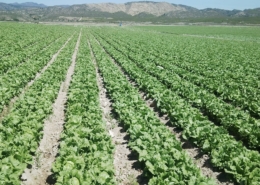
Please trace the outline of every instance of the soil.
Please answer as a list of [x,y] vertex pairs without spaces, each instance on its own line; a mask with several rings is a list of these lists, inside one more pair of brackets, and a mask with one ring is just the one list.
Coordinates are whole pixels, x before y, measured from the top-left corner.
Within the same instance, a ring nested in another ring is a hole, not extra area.
[[[22,176],[22,181],[23,179],[22,185],[39,185],[48,184],[47,180],[50,175],[51,177],[51,170],[52,164],[55,160],[55,158],[58,152],[59,143],[60,135],[63,130],[63,126],[65,122],[65,104],[67,100],[67,96],[68,90],[72,77],[76,63],[76,59],[79,45],[80,41],[81,34],[80,32],[78,39],[73,56],[72,57],[72,61],[71,65],[68,70],[65,81],[61,84],[57,99],[53,105],[53,114],[44,122],[43,137],[38,148],[35,156],[34,157],[34,162],[31,168],[27,168]],[[59,53],[55,56],[57,57]]]
[[112,141],[115,147],[114,158],[115,177],[118,185],[124,185],[143,184],[147,184],[142,177],[142,171],[139,167],[138,160],[136,156],[132,154],[132,152],[128,146],[129,137],[123,127],[114,117],[112,111],[111,102],[108,96],[107,97],[107,92],[105,88],[103,83],[103,79],[100,74],[95,60],[93,52],[91,51],[93,62],[96,68],[97,82],[99,89],[100,104],[102,111],[103,115],[103,119],[106,124],[107,130],[112,139]]
[[[213,167],[213,166],[210,162],[210,157],[202,152],[200,149],[191,142],[187,140],[184,140],[181,135],[182,135],[181,129],[178,128],[173,126],[172,125],[167,115],[162,115],[156,108],[156,102],[150,99],[147,99],[145,93],[140,91],[139,90],[140,95],[145,102],[148,107],[155,112],[155,114],[162,124],[166,124],[165,125],[175,136],[177,140],[181,142],[183,150],[188,153],[188,154],[193,161],[201,171],[204,176],[214,179],[219,185],[233,185],[235,184],[229,176],[223,171],[221,171]],[[128,80],[131,84],[137,88],[137,84],[133,81],[130,78],[124,71],[111,56],[107,53],[111,58],[111,60],[113,60],[115,64],[122,73]]]

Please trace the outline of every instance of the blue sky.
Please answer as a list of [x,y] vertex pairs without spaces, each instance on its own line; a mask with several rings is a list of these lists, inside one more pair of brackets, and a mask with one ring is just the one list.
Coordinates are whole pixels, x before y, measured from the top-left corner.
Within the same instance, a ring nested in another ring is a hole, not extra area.
[[[155,0],[153,1],[160,2],[167,2],[177,4],[182,4],[192,6],[200,9],[207,8],[219,8],[232,10],[233,9],[240,9],[240,10],[260,7],[260,0]],[[118,3],[123,3],[132,1],[130,0],[79,0],[0,0],[0,2],[8,3],[19,2],[17,3],[26,2],[31,2],[42,3],[46,5],[68,5],[76,4],[97,3],[107,2]]]

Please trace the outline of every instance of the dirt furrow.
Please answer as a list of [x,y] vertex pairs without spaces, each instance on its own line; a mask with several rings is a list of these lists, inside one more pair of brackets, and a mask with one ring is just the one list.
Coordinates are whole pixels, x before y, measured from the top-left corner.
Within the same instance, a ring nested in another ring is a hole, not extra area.
[[115,116],[112,111],[111,104],[112,104],[106,92],[107,92],[104,86],[103,79],[98,70],[97,64],[89,42],[89,46],[91,51],[92,60],[95,66],[96,70],[97,82],[99,90],[99,94],[100,104],[102,111],[102,117],[106,124],[107,130],[111,137],[112,141],[115,146],[114,161],[115,175],[118,185],[137,184],[146,184],[142,176],[142,171],[139,167],[139,163],[137,158],[132,152],[128,146],[129,136],[121,124],[114,118]]
[[24,88],[19,95],[14,97],[10,100],[9,104],[4,107],[2,112],[0,114],[0,123],[1,123],[3,119],[11,110],[14,104],[17,100],[18,99],[23,95],[30,86],[32,86],[32,85],[45,71],[55,60],[64,47],[66,46],[69,41],[70,41],[74,34],[63,44],[63,45],[58,51],[58,52],[53,55],[52,58],[42,70],[36,74],[35,78],[29,82],[28,83]]
[[68,90],[72,77],[76,63],[76,59],[80,41],[81,33],[80,32],[72,59],[72,62],[67,72],[65,81],[61,83],[60,89],[56,100],[53,105],[53,114],[44,122],[43,137],[40,143],[35,156],[34,157],[34,162],[31,168],[27,168],[22,176],[25,181],[21,183],[24,185],[39,185],[48,184],[48,177],[52,174],[51,171],[52,163],[53,163],[58,152],[59,141],[61,132],[63,131],[63,127],[65,120],[65,104],[67,100],[67,96]]
[[[172,126],[172,125],[167,115],[165,113],[164,115],[159,112],[156,107],[156,102],[150,99],[147,99],[145,93],[139,90],[139,93],[142,98],[146,103],[147,106],[154,111],[156,115],[161,122],[163,124],[174,134],[177,140],[181,142],[182,146],[182,148],[186,151],[198,168],[200,168],[203,175],[212,178],[220,185],[234,185],[234,184],[228,176],[224,171],[217,170],[217,169],[213,167],[211,163],[210,164],[209,156],[205,154],[201,151],[201,149],[196,146],[191,142],[182,138],[182,130],[176,127]],[[122,73],[128,80],[130,83],[138,89],[137,85],[134,80],[132,80],[122,68],[114,59],[103,47],[99,42],[97,39],[96,40],[103,49],[110,57],[111,59]]]

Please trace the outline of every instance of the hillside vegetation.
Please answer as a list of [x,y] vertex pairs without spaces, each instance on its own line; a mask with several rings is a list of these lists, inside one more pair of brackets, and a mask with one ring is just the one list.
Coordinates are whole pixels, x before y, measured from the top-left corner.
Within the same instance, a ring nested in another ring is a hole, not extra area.
[[49,21],[72,22],[111,22],[115,23],[123,21],[140,22],[147,22],[160,24],[161,23],[168,23],[185,22],[189,23],[198,22],[209,22],[227,24],[225,23],[238,24],[236,23],[243,24],[247,23],[250,24],[258,24],[260,21],[260,8],[241,10],[228,10],[209,8],[200,10],[189,6],[172,4],[164,2],[157,2],[142,1],[138,2],[133,2],[122,4],[107,3],[91,4],[86,4],[67,6],[62,5],[60,6],[47,6],[35,3],[29,3],[17,4],[19,3],[10,4],[0,3],[0,21]]

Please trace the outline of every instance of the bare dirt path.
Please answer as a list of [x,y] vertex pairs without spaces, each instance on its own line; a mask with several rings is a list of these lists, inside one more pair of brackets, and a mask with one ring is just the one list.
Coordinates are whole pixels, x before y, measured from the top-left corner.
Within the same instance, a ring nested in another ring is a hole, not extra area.
[[4,107],[2,112],[0,114],[0,123],[1,123],[3,119],[6,115],[10,113],[11,109],[16,101],[23,95],[30,86],[32,86],[32,85],[45,71],[55,60],[64,47],[66,46],[69,41],[70,41],[74,34],[63,44],[63,45],[58,51],[58,52],[53,55],[52,58],[42,70],[36,74],[35,78],[29,82],[28,83],[24,88],[21,93],[17,96],[13,97],[10,101],[9,104]]
[[52,164],[55,160],[58,150],[60,135],[63,130],[63,125],[65,121],[65,104],[67,100],[67,96],[68,90],[72,77],[76,63],[76,59],[81,37],[81,32],[80,32],[72,59],[72,63],[67,72],[65,81],[61,84],[57,99],[53,105],[53,114],[45,121],[44,126],[43,133],[43,137],[37,150],[36,155],[34,158],[34,163],[30,169],[27,168],[22,176],[23,181],[21,185],[39,185],[48,184],[46,181],[51,174],[51,170]]
[[[210,164],[209,156],[203,153],[199,148],[189,141],[183,139],[182,136],[182,132],[179,128],[172,126],[169,119],[167,115],[162,115],[156,108],[156,104],[153,100],[149,99],[146,98],[146,94],[143,92],[139,90],[139,93],[142,98],[146,103],[147,106],[154,111],[157,117],[161,122],[163,124],[174,134],[177,140],[181,142],[183,150],[185,150],[193,161],[201,171],[203,175],[209,177],[213,179],[220,185],[234,185],[234,183],[230,181],[230,178],[222,171],[220,171],[213,167],[211,163]],[[98,41],[97,38],[96,40],[110,57],[111,59],[122,73],[128,80],[130,83],[138,89],[137,84],[132,80],[130,78],[127,74],[122,68],[106,51],[103,47]]]
[[137,157],[132,154],[132,152],[128,146],[129,137],[123,127],[114,117],[112,111],[111,104],[112,104],[108,96],[104,87],[103,79],[100,74],[98,70],[97,64],[89,42],[89,45],[91,52],[92,59],[96,69],[97,81],[99,92],[100,105],[102,110],[103,118],[106,124],[107,129],[112,139],[112,141],[115,146],[114,160],[115,176],[118,185],[125,185],[146,184],[142,176],[142,172],[139,167],[139,163]]

